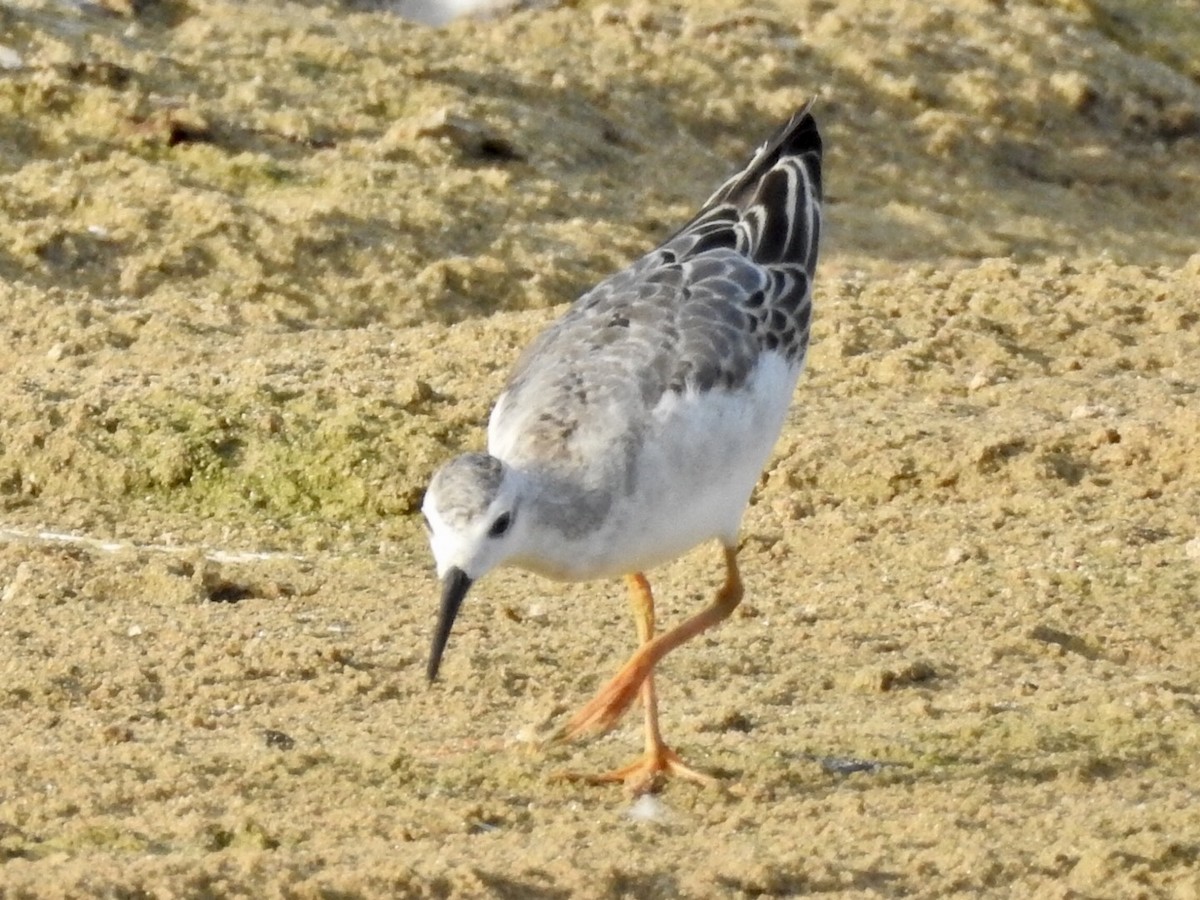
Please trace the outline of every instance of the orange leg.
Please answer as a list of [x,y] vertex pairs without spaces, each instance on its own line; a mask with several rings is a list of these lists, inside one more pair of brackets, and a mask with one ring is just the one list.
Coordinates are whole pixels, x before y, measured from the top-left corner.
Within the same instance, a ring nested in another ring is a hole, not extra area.
[[624,782],[639,792],[651,789],[660,775],[675,775],[710,784],[713,779],[686,766],[664,742],[659,729],[653,671],[658,662],[668,653],[688,640],[727,618],[741,601],[743,590],[736,562],[736,548],[725,547],[726,578],[714,601],[706,608],[674,629],[655,639],[653,598],[649,583],[641,573],[628,576],[627,580],[641,644],[639,649],[598,694],[571,719],[557,736],[566,741],[588,732],[608,731],[629,708],[640,691],[645,714],[645,734],[646,750],[643,757],[630,765],[603,775],[586,777],[591,782]]

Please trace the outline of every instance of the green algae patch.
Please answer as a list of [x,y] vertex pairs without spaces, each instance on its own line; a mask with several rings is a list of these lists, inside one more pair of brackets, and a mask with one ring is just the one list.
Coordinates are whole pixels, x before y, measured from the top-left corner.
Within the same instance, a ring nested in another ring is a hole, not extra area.
[[115,824],[107,823],[96,823],[87,825],[61,840],[39,847],[39,853],[47,854],[65,850],[75,853],[100,852],[120,854],[138,854],[153,850],[153,842],[145,835],[130,831]]
[[[127,321],[126,314],[80,299],[78,310],[63,313],[64,320],[87,320],[74,338],[26,359],[15,376],[20,383],[3,415],[9,426],[0,440],[0,497],[11,508],[105,497],[152,508],[226,519],[249,517],[281,523],[310,519],[333,524],[367,523],[414,514],[431,470],[487,416],[483,399],[437,391],[424,379],[395,372],[431,349],[423,336],[398,337],[383,331],[242,337],[210,334],[186,351],[186,365],[173,350],[177,335],[160,345],[164,355],[148,366],[131,351],[161,342],[160,323]],[[14,307],[32,304],[27,293],[13,290]]]
[[334,409],[320,398],[300,395],[287,402],[260,391],[235,389],[207,394],[158,389],[103,403],[58,401],[47,411],[42,403],[43,425],[17,432],[4,443],[0,458],[8,500],[12,503],[57,495],[124,497],[168,509],[190,510],[202,516],[252,514],[279,520],[315,514],[334,520],[369,519],[413,513],[439,445],[425,434],[421,412],[386,400],[339,397]]

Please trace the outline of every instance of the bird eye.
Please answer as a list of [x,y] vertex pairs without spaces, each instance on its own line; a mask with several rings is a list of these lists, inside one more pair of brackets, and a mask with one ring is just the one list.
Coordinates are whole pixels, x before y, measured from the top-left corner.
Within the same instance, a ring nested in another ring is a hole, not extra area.
[[505,534],[511,525],[512,517],[509,512],[505,512],[498,517],[493,523],[489,529],[488,536],[492,538],[498,538]]

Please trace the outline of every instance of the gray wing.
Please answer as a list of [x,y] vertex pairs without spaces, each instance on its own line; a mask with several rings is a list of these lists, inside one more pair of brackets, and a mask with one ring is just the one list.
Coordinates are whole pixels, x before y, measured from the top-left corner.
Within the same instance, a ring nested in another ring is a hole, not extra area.
[[518,361],[489,425],[489,443],[506,458],[558,456],[581,457],[634,439],[655,406],[668,392],[736,390],[747,382],[763,353],[778,353],[796,368],[802,364],[807,347],[811,312],[810,284],[816,264],[820,222],[821,144],[815,123],[806,106],[757,151],[745,168],[727,181],[688,224],[652,252],[589,291],[527,348]]

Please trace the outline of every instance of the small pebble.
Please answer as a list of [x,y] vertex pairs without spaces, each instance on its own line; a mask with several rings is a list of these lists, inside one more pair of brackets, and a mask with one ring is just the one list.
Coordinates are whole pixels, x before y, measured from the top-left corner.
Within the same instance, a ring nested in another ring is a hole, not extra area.
[[283,732],[271,729],[268,729],[263,732],[264,741],[267,747],[282,750],[290,750],[294,748],[296,742],[294,738]]
[[644,794],[637,799],[626,812],[626,817],[637,822],[663,822],[667,816],[666,806],[653,794]]
[[1116,415],[1116,410],[1111,407],[1085,404],[1080,404],[1072,409],[1070,416],[1070,420],[1076,420],[1088,418],[1098,418],[1104,416],[1111,417]]
[[9,603],[17,599],[23,593],[25,588],[32,579],[33,567],[27,562],[20,562],[17,567],[13,577],[0,593],[0,602]]
[[12,71],[22,68],[24,64],[23,59],[19,53],[10,47],[4,45],[0,45],[0,69]]
[[944,559],[944,563],[949,566],[956,565],[969,559],[970,555],[968,551],[963,548],[958,546],[950,547]]

